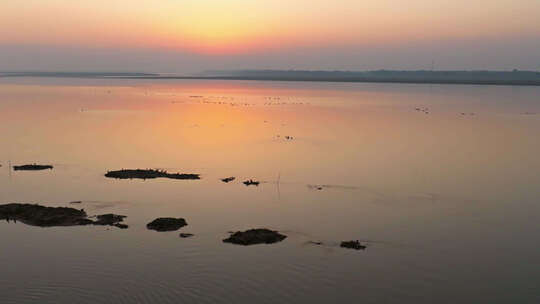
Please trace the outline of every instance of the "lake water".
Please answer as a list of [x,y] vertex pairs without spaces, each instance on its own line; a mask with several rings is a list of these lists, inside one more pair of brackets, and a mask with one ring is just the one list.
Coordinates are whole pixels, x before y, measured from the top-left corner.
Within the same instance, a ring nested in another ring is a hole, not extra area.
[[[43,228],[0,221],[0,303],[531,303],[540,303],[540,87],[302,83],[275,82],[57,79],[4,79],[0,80],[0,203],[26,203],[83,208],[90,214],[116,213],[126,215],[129,229],[95,226]],[[171,172],[200,173],[202,180],[112,180],[104,177],[105,172],[124,168],[162,168]],[[270,245],[238,246],[221,242],[232,231],[263,227],[277,230],[289,237],[282,242]],[[157,217],[184,217],[189,225],[176,232],[157,233],[146,229],[146,224]],[[9,165],[33,163],[53,164],[55,169],[39,172],[11,171]],[[355,239],[363,241],[368,249],[361,251],[339,248],[340,241]],[[261,181],[259,186],[245,187],[241,181],[251,178]],[[194,238],[180,239],[179,232],[195,233]],[[235,175],[236,181],[226,184],[219,179]],[[82,205],[70,205],[69,201],[82,201]]]

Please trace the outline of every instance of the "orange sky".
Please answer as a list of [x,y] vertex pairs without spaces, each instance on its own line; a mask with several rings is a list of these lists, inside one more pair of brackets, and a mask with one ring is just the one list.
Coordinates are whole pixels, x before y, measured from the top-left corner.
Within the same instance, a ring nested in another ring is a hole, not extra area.
[[445,1],[412,0],[405,3],[401,1],[305,0],[286,1],[278,0],[156,0],[104,0],[82,1],[60,0],[3,0],[0,12],[0,43],[43,44],[114,47],[118,46],[171,48],[211,54],[256,52],[270,48],[293,48],[297,46],[330,45],[349,46],[393,43],[421,39],[498,37],[512,35],[536,35],[540,33],[540,1],[535,0]]
[[[336,51],[366,57],[363,52],[370,51],[370,62],[382,68],[384,63],[395,56],[389,51],[399,48],[414,55],[416,44],[443,50],[449,46],[467,41],[491,47],[493,64],[504,61],[494,50],[500,45],[506,48],[505,66],[512,65],[512,56],[521,48],[529,58],[515,66],[534,65],[538,57],[534,55],[540,36],[540,0],[478,0],[474,1],[420,0],[401,1],[393,0],[203,0],[102,0],[83,1],[62,0],[2,0],[0,6],[0,47],[4,45],[4,53],[0,48],[0,67],[17,67],[10,56],[21,62],[30,61],[38,54],[46,61],[54,61],[43,57],[44,50],[50,53],[61,47],[64,53],[74,54],[71,49],[153,50],[189,54],[203,56],[252,56],[249,62],[257,62],[266,67],[297,66],[319,68],[311,63],[326,62],[319,67],[338,68],[349,67],[344,63],[332,64],[332,57],[340,56]],[[478,51],[478,46],[472,44],[461,49],[461,56]],[[295,51],[298,57],[309,55],[312,61],[286,60]],[[21,57],[21,47],[38,46],[42,49],[25,50],[26,57]],[[92,58],[89,50],[79,60],[84,61]],[[403,57],[397,64],[411,62],[410,58]],[[453,55],[449,52],[445,55],[451,65]],[[274,56],[259,61],[254,56]],[[385,58],[375,56],[382,51],[386,52]],[[155,61],[155,57],[145,57],[147,61]],[[321,55],[312,50],[326,50]],[[529,47],[518,46],[523,42]],[[430,54],[439,52],[425,50]],[[55,57],[65,56],[58,53]]]

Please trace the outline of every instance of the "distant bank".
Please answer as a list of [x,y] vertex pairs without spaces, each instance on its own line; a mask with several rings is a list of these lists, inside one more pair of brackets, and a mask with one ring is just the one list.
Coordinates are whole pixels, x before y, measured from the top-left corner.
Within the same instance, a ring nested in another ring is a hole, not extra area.
[[231,80],[276,81],[334,82],[367,83],[414,83],[437,84],[462,84],[485,85],[515,85],[540,86],[540,72],[534,71],[522,71],[518,70],[510,71],[429,71],[425,70],[413,71],[404,71],[384,70],[355,72],[351,71],[324,71],[274,70],[239,70],[237,71],[211,71],[189,76],[164,74],[140,73],[60,72],[0,72],[0,77],[46,77],[69,78],[104,78],[127,79],[186,79]]

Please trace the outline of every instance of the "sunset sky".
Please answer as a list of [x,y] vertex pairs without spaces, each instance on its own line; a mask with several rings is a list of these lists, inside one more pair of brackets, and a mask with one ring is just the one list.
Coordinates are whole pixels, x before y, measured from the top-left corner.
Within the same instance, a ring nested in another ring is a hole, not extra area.
[[475,1],[419,0],[400,1],[390,0],[183,0],[102,0],[84,1],[62,0],[2,0],[0,6],[0,70],[95,70],[140,71],[188,73],[211,69],[273,68],[278,69],[340,69],[353,70],[376,69],[428,69],[434,60],[436,69],[521,69],[540,70],[540,0],[479,0]]

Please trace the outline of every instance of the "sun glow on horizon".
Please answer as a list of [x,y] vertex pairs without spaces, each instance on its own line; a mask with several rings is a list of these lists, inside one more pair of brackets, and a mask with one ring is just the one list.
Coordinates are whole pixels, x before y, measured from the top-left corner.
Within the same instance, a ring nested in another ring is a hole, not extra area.
[[52,45],[81,47],[161,49],[208,55],[247,54],[311,47],[318,48],[333,47],[337,48],[386,47],[423,41],[437,41],[453,39],[499,39],[512,36],[540,37],[540,22],[537,17],[540,12],[540,2],[536,0],[522,0],[523,5],[518,6],[509,0],[494,0],[484,4],[458,0],[451,3],[438,1],[412,0],[405,5],[397,1],[365,1],[343,0],[338,4],[328,0],[299,0],[292,3],[280,0],[228,0],[166,0],[160,1],[140,0],[132,1],[122,0],[114,1],[98,0],[87,2],[60,0],[47,0],[47,6],[44,1],[32,0],[24,1],[4,0],[0,14],[0,44],[12,45],[23,44]]

